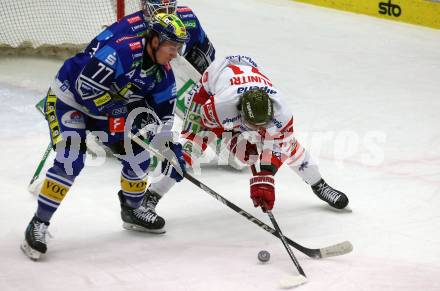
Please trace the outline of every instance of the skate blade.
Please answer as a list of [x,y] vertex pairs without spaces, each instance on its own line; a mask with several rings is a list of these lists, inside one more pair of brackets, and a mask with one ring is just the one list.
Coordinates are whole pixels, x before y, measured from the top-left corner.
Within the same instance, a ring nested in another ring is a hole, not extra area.
[[304,284],[307,283],[307,278],[302,275],[296,275],[298,276],[291,275],[293,276],[288,276],[280,280],[280,288],[285,289],[293,288]]
[[334,207],[329,204],[327,204],[327,208],[334,212],[341,213],[352,213],[353,211],[350,207],[348,204],[345,208],[342,209],[339,209]]
[[26,240],[24,240],[20,247],[24,254],[32,260],[34,261],[38,261],[40,258],[42,254],[42,253],[30,247]]
[[131,230],[141,232],[145,232],[157,234],[162,234],[166,232],[167,231],[163,228],[159,229],[151,229],[143,227],[133,224],[124,222],[123,224],[123,228],[129,230]]

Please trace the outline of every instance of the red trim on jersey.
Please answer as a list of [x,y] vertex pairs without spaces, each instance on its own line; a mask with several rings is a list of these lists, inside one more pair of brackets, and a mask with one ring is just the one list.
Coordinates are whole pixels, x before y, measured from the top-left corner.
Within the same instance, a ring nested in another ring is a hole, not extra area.
[[192,9],[188,7],[184,6],[179,6],[181,7],[177,7],[176,11],[179,12],[192,12]]
[[194,102],[197,104],[203,105],[205,102],[209,100],[209,95],[206,90],[202,85],[196,94],[195,94],[193,98],[193,102]]
[[203,113],[202,118],[201,120],[203,125],[210,128],[214,128],[213,126],[209,126],[205,124],[204,119],[205,119],[213,125],[217,124],[217,128],[223,128],[222,124],[219,119],[217,113],[215,109],[214,96],[210,96],[208,101],[202,106]]
[[205,71],[202,77],[202,82],[205,83],[208,81],[208,71]]
[[293,116],[288,122],[280,131],[281,133],[288,132],[293,132],[293,121],[294,123]]

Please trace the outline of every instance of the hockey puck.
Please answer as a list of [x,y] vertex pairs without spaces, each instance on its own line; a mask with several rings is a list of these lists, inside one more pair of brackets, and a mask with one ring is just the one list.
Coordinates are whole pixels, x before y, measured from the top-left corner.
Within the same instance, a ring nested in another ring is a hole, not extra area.
[[258,253],[258,260],[261,262],[265,263],[269,261],[270,259],[270,254],[268,251],[264,250],[263,250]]

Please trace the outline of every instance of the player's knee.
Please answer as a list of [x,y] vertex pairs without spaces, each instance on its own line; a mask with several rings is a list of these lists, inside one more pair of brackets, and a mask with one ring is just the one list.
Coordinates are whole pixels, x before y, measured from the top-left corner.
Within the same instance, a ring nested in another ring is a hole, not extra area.
[[68,137],[65,141],[61,141],[55,145],[56,156],[54,166],[66,175],[75,177],[79,175],[85,164],[85,159],[87,146],[84,138],[80,138],[78,142],[73,142],[72,138]]

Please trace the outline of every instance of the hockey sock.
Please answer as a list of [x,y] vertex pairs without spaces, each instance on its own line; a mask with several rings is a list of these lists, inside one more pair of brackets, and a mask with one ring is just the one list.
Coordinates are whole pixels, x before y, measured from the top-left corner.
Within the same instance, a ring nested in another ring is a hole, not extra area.
[[45,222],[49,222],[52,216],[57,209],[61,202],[64,198],[73,183],[74,177],[69,177],[63,176],[57,173],[54,166],[47,171],[46,176],[41,188],[38,198],[38,206],[36,216],[40,219]]
[[150,185],[149,190],[154,192],[158,194],[162,197],[166,193],[177,183],[175,179],[170,178],[169,176],[163,175],[162,175],[158,181],[156,181]]
[[288,162],[289,167],[304,180],[307,184],[312,185],[316,184],[321,178],[321,174],[317,165],[308,152],[308,151],[301,147],[299,151],[297,151],[295,155],[291,157],[291,158]]
[[133,208],[137,208],[141,205],[144,194],[147,184],[147,179],[146,175],[139,177],[132,172],[124,168],[121,172],[121,186],[123,197],[124,195],[125,202],[128,206]]

